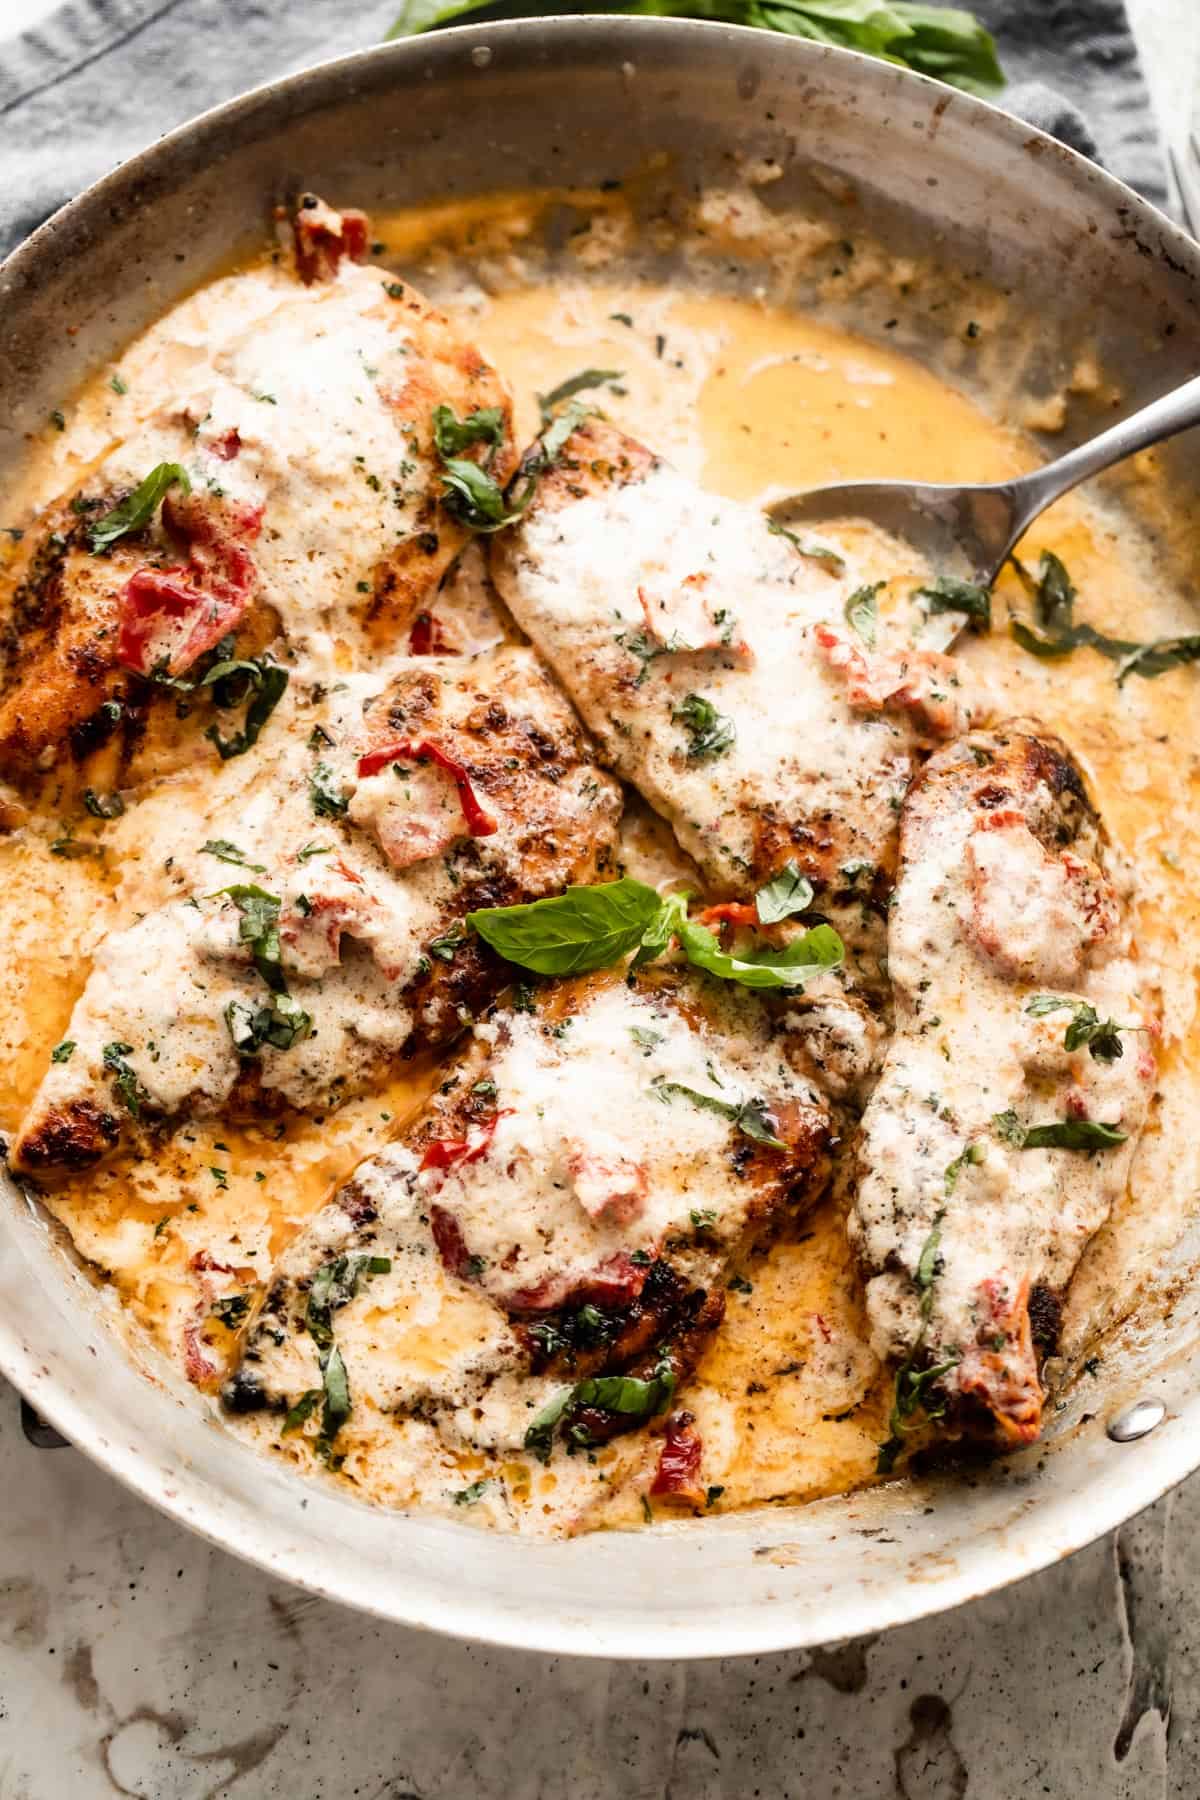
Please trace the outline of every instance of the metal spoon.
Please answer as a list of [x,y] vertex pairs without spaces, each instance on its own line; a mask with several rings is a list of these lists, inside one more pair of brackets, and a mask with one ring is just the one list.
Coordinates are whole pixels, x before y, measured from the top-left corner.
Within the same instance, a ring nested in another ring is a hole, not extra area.
[[1043,511],[1072,488],[1138,451],[1200,423],[1200,375],[1044,467],[1009,482],[961,486],[893,481],[849,483],[823,487],[774,501],[767,509],[776,523],[790,527],[836,517],[864,518],[908,542],[938,572],[956,575],[990,586],[1014,546]]

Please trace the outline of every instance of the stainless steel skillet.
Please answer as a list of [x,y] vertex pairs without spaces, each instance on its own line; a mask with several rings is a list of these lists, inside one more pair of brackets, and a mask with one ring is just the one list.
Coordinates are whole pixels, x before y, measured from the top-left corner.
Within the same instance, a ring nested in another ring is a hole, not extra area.
[[[255,92],[166,138],[58,214],[0,270],[0,475],[20,463],[26,438],[78,380],[260,228],[267,204],[303,183],[365,207],[448,199],[503,187],[591,186],[630,175],[663,151],[681,188],[732,177],[739,157],[783,163],[767,198],[772,209],[832,207],[900,252],[935,253],[946,275],[966,267],[1018,298],[1014,319],[1037,321],[1029,372],[1049,392],[1068,377],[1083,336],[1104,369],[1119,372],[1122,407],[1142,405],[1192,372],[1200,329],[1200,249],[1115,181],[1012,118],[905,71],[811,44],[711,25],[598,17],[484,26],[369,51]],[[149,1500],[225,1547],[316,1591],[399,1621],[534,1650],[655,1657],[761,1652],[878,1630],[961,1602],[1038,1569],[1120,1522],[1200,1464],[1200,1311],[1185,1287],[1165,1325],[1151,1299],[1086,1394],[1069,1402],[1046,1444],[970,1480],[883,1491],[813,1506],[553,1544],[490,1537],[458,1524],[378,1513],[284,1475],[209,1421],[203,1405],[162,1367],[135,1368],[107,1324],[104,1301],[64,1259],[31,1206],[9,1186],[0,1205],[0,1367],[72,1441]],[[1162,452],[1164,492],[1182,508],[1200,488],[1200,448],[1189,437]],[[897,328],[916,353],[941,358],[947,335],[928,292]],[[1118,1444],[1105,1426],[1141,1397],[1161,1403],[1166,1417],[1147,1437]],[[1188,1243],[1162,1278],[1179,1286],[1200,1245]],[[732,254],[723,278],[758,281]]]

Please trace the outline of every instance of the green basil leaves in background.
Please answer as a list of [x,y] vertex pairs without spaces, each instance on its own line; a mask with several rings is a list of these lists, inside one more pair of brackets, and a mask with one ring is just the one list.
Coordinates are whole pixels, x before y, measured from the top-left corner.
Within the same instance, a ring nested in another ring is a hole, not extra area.
[[992,38],[971,13],[961,8],[913,3],[909,0],[632,0],[627,4],[594,3],[583,9],[554,4],[549,0],[406,0],[387,37],[405,38],[452,23],[499,20],[580,11],[667,17],[689,17],[756,27],[875,55],[983,97],[995,97],[1005,83]]

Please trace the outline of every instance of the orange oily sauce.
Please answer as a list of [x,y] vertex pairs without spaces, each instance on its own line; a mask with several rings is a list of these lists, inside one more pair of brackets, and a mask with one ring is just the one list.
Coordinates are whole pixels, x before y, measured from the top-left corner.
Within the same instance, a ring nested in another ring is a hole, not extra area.
[[[609,415],[711,488],[744,500],[847,477],[906,476],[938,480],[1000,479],[1030,464],[1030,446],[913,361],[816,321],[750,302],[642,286],[581,282],[499,292],[476,300],[466,323],[514,386],[522,437],[536,427],[536,397],[585,366],[621,371],[602,398]],[[1070,1352],[1129,1300],[1197,1198],[1197,1173],[1184,1122],[1199,1074],[1194,1023],[1198,902],[1183,872],[1197,860],[1197,774],[1191,726],[1195,671],[1115,687],[1112,665],[1086,649],[1055,663],[1037,663],[999,630],[961,651],[995,683],[1000,711],[1035,715],[1080,754],[1111,832],[1133,861],[1138,883],[1138,942],[1166,970],[1163,1100],[1138,1157],[1124,1208],[1095,1240],[1074,1287],[1065,1338]],[[265,1279],[277,1254],[356,1162],[390,1137],[430,1087],[429,1072],[401,1070],[385,1090],[322,1118],[240,1127],[203,1122],[179,1126],[155,1161],[121,1158],[99,1172],[67,1180],[47,1201],[80,1250],[110,1281],[133,1317],[178,1361],[184,1328],[206,1305],[190,1263],[200,1250],[237,1268],[243,1280]],[[845,1239],[840,1202],[830,1199],[742,1272],[722,1326],[685,1396],[706,1435],[706,1480],[722,1489],[719,1507],[837,1492],[872,1478],[891,1388],[866,1345],[860,1286]],[[103,858],[53,855],[45,837],[0,840],[0,924],[9,975],[0,1004],[0,1129],[12,1131],[64,1029],[97,938],[130,912],[116,903],[116,868],[144,853],[135,824],[141,802],[121,822],[79,830],[107,846]],[[1080,593],[1079,614],[1106,631],[1147,638],[1188,628],[1188,613],[1118,526],[1068,500],[1036,530],[1029,554],[1051,545],[1067,563]],[[364,1495],[397,1505],[418,1497],[411,1479],[389,1477],[382,1448],[385,1423],[362,1414],[344,1428],[345,1474]],[[634,1523],[641,1507],[631,1485],[597,1504],[589,1523]],[[554,1474],[511,1470],[519,1503],[548,1505]],[[171,777],[172,806],[199,795],[205,776],[199,768]],[[638,1460],[633,1444],[613,1445],[599,1456],[615,1475]],[[205,1327],[214,1355],[233,1345],[215,1322]],[[170,372],[169,320],[154,361]],[[288,1439],[281,1452],[308,1464],[302,1440]],[[999,592],[1020,605],[1020,588],[1006,575]]]

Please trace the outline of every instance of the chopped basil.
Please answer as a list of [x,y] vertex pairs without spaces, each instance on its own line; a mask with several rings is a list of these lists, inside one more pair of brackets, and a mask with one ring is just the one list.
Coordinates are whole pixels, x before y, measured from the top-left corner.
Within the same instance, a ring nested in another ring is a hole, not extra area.
[[755,906],[759,921],[764,925],[775,923],[806,910],[812,904],[813,892],[811,884],[793,861],[789,861],[769,882],[759,889],[755,897]]
[[323,1408],[321,1426],[317,1447],[318,1453],[328,1457],[331,1445],[349,1416],[352,1408],[347,1374],[340,1350],[334,1344],[320,1362],[323,1379]]
[[319,1349],[328,1349],[333,1343],[332,1314],[350,1302],[359,1292],[363,1279],[390,1272],[392,1265],[391,1258],[367,1253],[346,1253],[320,1266],[311,1278],[304,1326]]
[[297,852],[297,861],[304,862],[315,856],[332,853],[333,846],[318,844],[310,841]]
[[845,559],[833,548],[803,538],[768,516],[767,527],[770,532],[787,540],[801,557],[826,564],[832,574],[841,574],[845,568]]
[[288,993],[274,993],[269,1004],[257,1008],[241,1001],[230,1001],[225,1010],[226,1023],[235,1047],[241,1055],[254,1055],[264,1044],[285,1051],[310,1034],[313,1020]]
[[281,900],[255,884],[235,884],[218,892],[214,897],[230,897],[240,912],[239,942],[249,945],[256,970],[268,986],[277,992],[285,991],[278,926]]
[[288,685],[289,673],[279,665],[265,658],[248,661],[225,662],[215,665],[203,678],[200,686],[214,686],[214,696],[219,706],[241,703],[239,699],[227,698],[233,677],[248,676],[248,702],[242,727],[229,738],[223,737],[218,727],[212,723],[204,734],[214,745],[223,761],[243,754],[257,743],[262,730],[280,701]]
[[456,1506],[469,1506],[477,1503],[491,1483],[489,1478],[481,1478],[462,1490],[452,1491],[451,1498]]
[[983,585],[947,576],[938,576],[928,584],[917,589],[917,597],[927,600],[929,613],[933,615],[955,612],[963,612],[985,632],[991,627],[991,590]]
[[[945,1213],[944,1206],[935,1213],[930,1231],[922,1247],[914,1273],[914,1284],[920,1295],[920,1326],[917,1336],[896,1373],[892,1408],[889,1420],[889,1437],[879,1448],[876,1467],[878,1473],[891,1473],[915,1414],[919,1409],[932,1422],[944,1416],[945,1403],[938,1404],[931,1399],[934,1384],[958,1365],[959,1357],[955,1354],[939,1364],[918,1369],[917,1361],[923,1350],[932,1314],[935,1284],[942,1271],[941,1228]],[[975,1161],[970,1145],[946,1171],[946,1194],[951,1192],[959,1170],[965,1161]]]
[[498,447],[504,439],[504,410],[498,406],[479,409],[459,420],[451,407],[441,404],[434,408],[432,416],[434,443],[439,455],[444,459],[454,457],[478,442]]
[[947,1167],[944,1173],[944,1191],[947,1198],[953,1194],[962,1171],[968,1166],[981,1164],[985,1152],[982,1145],[970,1142],[964,1149]]
[[310,803],[314,814],[319,817],[336,818],[346,814],[349,802],[342,794],[340,780],[325,762],[317,762],[309,778]]
[[649,1419],[667,1410],[675,1391],[676,1377],[668,1357],[664,1354],[648,1380],[626,1375],[600,1375],[587,1378],[555,1395],[537,1414],[525,1434],[524,1444],[542,1463],[549,1460],[555,1433],[565,1418],[571,1445],[586,1447],[591,1440],[582,1426],[570,1427],[571,1415],[583,1408],[593,1408],[638,1421]]
[[844,613],[847,622],[868,649],[874,648],[877,640],[878,609],[876,596],[885,584],[880,581],[861,586],[852,593],[845,602]]
[[762,1100],[752,1099],[736,1104],[676,1082],[659,1079],[652,1084],[655,1093],[666,1101],[679,1096],[704,1109],[715,1113],[728,1120],[744,1136],[767,1147],[778,1150],[787,1150],[787,1145],[774,1133],[773,1122]]
[[687,761],[700,762],[714,759],[728,751],[736,740],[736,729],[732,720],[719,713],[711,700],[697,693],[689,693],[672,712],[672,721],[682,724],[688,736]]
[[117,1090],[128,1111],[134,1119],[140,1119],[142,1106],[150,1097],[126,1059],[132,1052],[133,1046],[119,1041],[113,1041],[104,1046],[102,1052],[102,1065],[113,1074]]
[[644,1053],[648,1056],[665,1041],[665,1034],[640,1026],[632,1026],[629,1030],[635,1042],[643,1049]]
[[112,820],[124,814],[125,804],[120,793],[98,794],[90,787],[84,790],[83,796],[84,806],[88,813],[97,818],[105,820]]
[[1042,552],[1036,581],[1014,556],[1013,565],[1034,603],[1034,622],[1010,615],[1010,633],[1022,648],[1043,659],[1061,658],[1080,646],[1092,648],[1115,663],[1118,687],[1134,674],[1150,680],[1170,670],[1200,660],[1200,633],[1141,642],[1112,638],[1085,623],[1074,622],[1075,589],[1061,560],[1049,551]]
[[145,527],[172,486],[179,485],[186,496],[192,489],[186,470],[179,463],[166,462],[156,465],[131,494],[88,529],[89,549],[96,555],[127,534]]
[[109,385],[112,391],[117,395],[122,397],[128,394],[129,389],[126,383],[119,374],[115,374],[111,377]]
[[244,1320],[249,1310],[252,1296],[248,1293],[238,1293],[218,1299],[212,1306],[212,1315],[231,1330],[237,1328]]
[[208,854],[225,863],[244,867],[253,872],[260,873],[265,872],[265,865],[250,862],[242,851],[232,841],[221,839],[209,839],[201,847],[201,854]]
[[76,1047],[75,1041],[70,1040],[63,1040],[51,1051],[51,1062],[59,1064],[69,1061]]
[[1024,1010],[1033,1017],[1046,1016],[1065,1009],[1073,1014],[1064,1034],[1064,1046],[1068,1053],[1087,1046],[1092,1058],[1110,1064],[1124,1055],[1120,1034],[1125,1028],[1110,1018],[1102,1021],[1091,1003],[1053,995],[1034,996]]
[[556,407],[583,391],[602,386],[621,379],[623,371],[588,368],[563,381],[546,394],[537,396],[543,429],[550,425],[554,416]]
[[430,954],[445,962],[452,962],[456,952],[467,939],[467,934],[461,923],[456,922],[447,932],[427,945]]
[[993,1117],[993,1128],[1002,1140],[1017,1149],[1046,1148],[1088,1151],[1114,1147],[1126,1141],[1128,1134],[1114,1124],[1078,1119],[1066,1119],[1033,1126],[1023,1126],[1011,1109]]
[[281,1428],[281,1436],[285,1436],[300,1430],[303,1425],[312,1415],[318,1403],[321,1399],[323,1390],[319,1388],[312,1388],[303,1392],[287,1414]]

